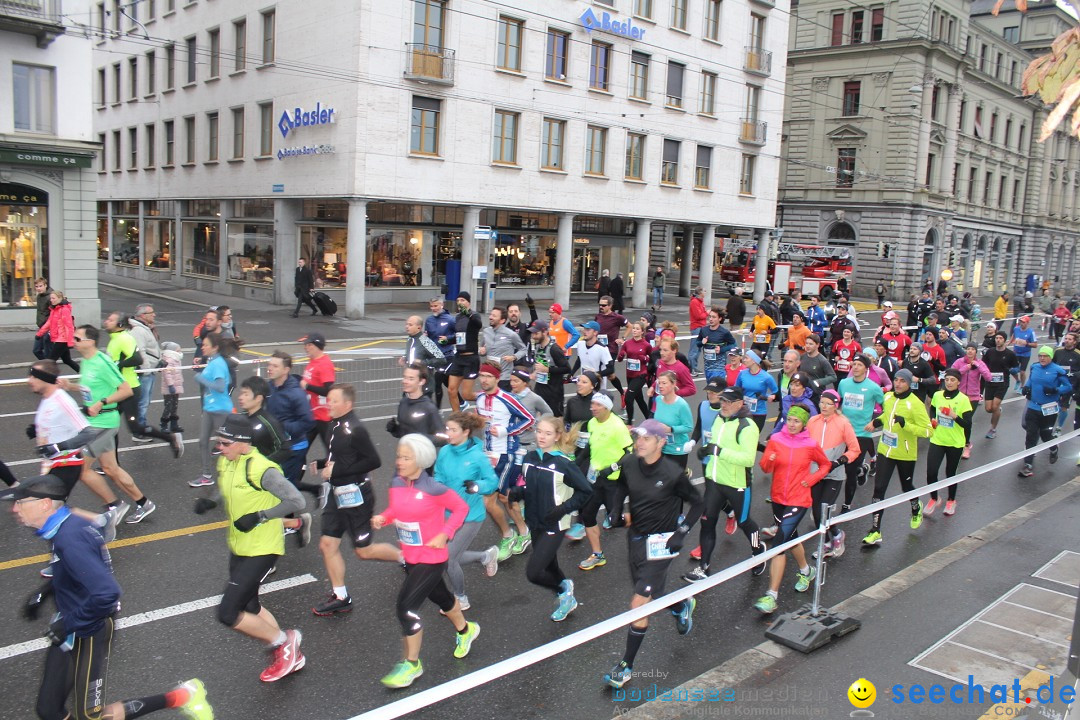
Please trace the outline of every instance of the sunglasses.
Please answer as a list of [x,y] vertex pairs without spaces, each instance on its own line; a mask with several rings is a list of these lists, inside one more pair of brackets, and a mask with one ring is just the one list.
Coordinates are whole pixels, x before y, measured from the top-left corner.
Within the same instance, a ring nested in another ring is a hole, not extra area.
[[599,307],[610,307],[610,305],[605,303],[601,303],[600,302]]
[[215,445],[222,447],[228,447],[234,445],[235,441],[220,439],[220,438],[215,441]]

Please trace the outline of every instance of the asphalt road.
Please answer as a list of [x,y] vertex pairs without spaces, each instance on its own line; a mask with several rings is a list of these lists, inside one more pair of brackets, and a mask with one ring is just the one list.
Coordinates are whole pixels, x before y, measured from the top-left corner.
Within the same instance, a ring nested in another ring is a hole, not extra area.
[[[483,629],[468,659],[453,659],[453,630],[432,605],[425,606],[424,676],[408,691],[388,691],[377,681],[400,656],[400,632],[393,608],[402,573],[395,566],[348,560],[348,580],[355,608],[347,617],[317,618],[309,611],[329,590],[317,548],[289,549],[272,580],[294,584],[266,595],[265,602],[284,627],[299,627],[308,664],[300,673],[268,687],[257,678],[269,657],[256,643],[216,623],[213,607],[198,602],[221,593],[226,578],[227,554],[223,529],[206,526],[224,519],[220,511],[197,517],[191,509],[194,498],[205,492],[188,488],[185,482],[199,473],[196,445],[189,442],[186,456],[175,461],[165,446],[136,446],[121,454],[123,464],[160,509],[139,526],[122,526],[112,553],[116,575],[124,589],[123,617],[131,618],[170,607],[170,615],[118,631],[109,681],[109,699],[145,695],[194,676],[204,679],[219,718],[309,718],[313,720],[342,720],[467,673],[592,624],[626,608],[631,594],[623,530],[604,533],[608,565],[587,573],[575,567],[589,552],[584,544],[564,544],[559,560],[577,584],[580,607],[564,624],[549,621],[553,597],[524,580],[524,557],[511,558],[490,580],[477,565],[466,570],[467,591],[474,608],[466,614]],[[824,602],[840,601],[1074,477],[1075,448],[1066,446],[1057,466],[1039,458],[1035,477],[1021,481],[1011,467],[963,485],[956,517],[929,517],[919,531],[908,530],[906,513],[899,509],[886,513],[883,547],[865,552],[856,547],[866,527],[851,528],[848,554],[833,564]],[[625,634],[620,631],[415,714],[419,718],[542,718],[609,717],[632,703],[616,702],[599,679],[621,656]],[[656,617],[634,669],[674,687],[761,642],[767,624],[750,606],[764,591],[767,579],[741,576],[701,596],[691,635],[678,637],[669,616]],[[7,622],[0,623],[0,718],[30,718],[44,653],[10,647],[39,637],[44,626],[17,619],[23,597],[38,584],[45,544],[9,518],[0,523],[0,607],[6,608]],[[23,429],[36,402],[25,386],[0,387],[0,456],[22,477],[37,473]],[[976,453],[962,468],[1013,453],[1023,445],[1019,422],[1022,402],[1008,401],[997,440],[983,440],[988,418],[981,410],[976,422]],[[383,506],[394,444],[383,425],[393,406],[372,401],[359,408],[385,465],[375,476]],[[746,557],[746,540],[739,534],[721,537],[713,565],[723,567]],[[912,623],[880,618],[873,631],[885,642],[913,631]],[[780,597],[780,611],[794,609],[806,599],[790,590],[795,577],[790,565]],[[198,402],[190,398],[181,402],[182,426],[196,429]],[[492,523],[487,523],[475,545],[484,548],[496,539]],[[72,497],[75,505],[92,506],[90,495],[80,486]],[[1076,546],[1075,532],[1064,532],[1055,551]],[[937,604],[933,610],[944,619],[964,612]],[[753,509],[760,523],[768,517],[763,502]],[[869,502],[870,488],[863,487],[855,502]],[[681,559],[672,567],[680,572],[690,565]],[[156,397],[150,416],[156,418],[161,406]],[[937,602],[940,594],[926,592],[927,602]],[[25,371],[8,371],[2,377],[21,377]],[[683,584],[672,572],[669,588]],[[178,328],[188,322],[176,309]]]

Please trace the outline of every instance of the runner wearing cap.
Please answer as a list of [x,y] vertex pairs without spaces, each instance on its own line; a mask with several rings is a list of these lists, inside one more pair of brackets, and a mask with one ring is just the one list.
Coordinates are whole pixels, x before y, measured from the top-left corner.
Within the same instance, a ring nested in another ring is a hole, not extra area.
[[773,401],[779,389],[775,379],[761,365],[761,358],[755,350],[749,350],[743,356],[744,367],[737,377],[735,384],[744,391],[744,403],[754,422],[758,425],[759,431],[763,430],[768,411],[767,402]]
[[[961,391],[962,371],[954,367],[945,371],[944,387],[934,394],[931,402],[935,415],[931,422],[933,428],[926,460],[926,485],[937,483],[941,461],[945,460],[945,478],[955,475],[962,457],[973,417],[973,409],[970,399]],[[955,514],[957,483],[948,486],[948,499],[945,505],[944,514],[950,516]],[[929,500],[923,510],[923,515],[932,515],[940,502],[937,490],[931,492]]]
[[[822,504],[829,504],[834,510],[842,484],[845,480],[847,466],[858,459],[863,452],[851,422],[840,412],[841,402],[839,392],[830,389],[823,392],[819,400],[821,413],[811,417],[807,423],[807,431],[834,464],[828,475],[812,488],[812,514],[815,526],[820,526],[822,520],[821,509]],[[830,525],[827,531],[823,549],[826,557],[841,557],[845,550],[845,532]],[[815,550],[814,559],[818,558]]]
[[986,324],[985,331],[981,346],[984,351],[995,348],[996,345],[995,336],[997,332],[997,326],[992,322]]
[[628,422],[634,423],[635,405],[640,408],[645,419],[651,417],[651,411],[645,395],[645,389],[648,382],[648,370],[649,358],[652,348],[644,336],[644,326],[639,321],[629,324],[630,337],[621,344],[616,360],[625,362],[626,370],[627,388],[622,398],[622,407],[626,409]]
[[327,339],[320,333],[314,332],[309,334],[301,341],[308,360],[301,378],[300,385],[307,393],[314,421],[314,425],[307,435],[309,450],[312,442],[318,436],[328,448],[328,434],[331,421],[331,415],[328,405],[328,394],[336,379],[336,372],[332,359],[324,351]]
[[588,570],[605,565],[607,561],[604,555],[600,539],[600,530],[597,526],[597,516],[601,506],[605,508],[604,527],[622,526],[622,507],[613,505],[619,473],[618,461],[632,449],[633,442],[628,429],[621,419],[612,412],[612,401],[608,395],[597,392],[591,398],[592,418],[581,429],[588,434],[588,453],[587,478],[592,485],[592,493],[588,501],[579,513],[579,520],[584,526],[592,553],[577,566],[582,570]]
[[[1040,439],[1045,443],[1053,438],[1053,428],[1060,410],[1060,399],[1062,395],[1073,392],[1072,384],[1065,369],[1053,362],[1054,349],[1049,346],[1041,346],[1038,351],[1038,363],[1031,368],[1031,372],[1020,391],[1027,399],[1023,425],[1025,432],[1025,448],[1029,449],[1035,446]],[[1024,458],[1024,466],[1019,472],[1019,476],[1025,478],[1033,476],[1034,455],[1029,455]],[[1049,450],[1049,461],[1052,465],[1057,461],[1059,453],[1058,445]]]
[[456,412],[462,409],[461,400],[470,401],[476,398],[474,384],[481,361],[479,353],[479,337],[483,328],[483,322],[479,314],[471,311],[471,295],[463,290],[457,297],[457,314],[455,318],[455,352],[446,372],[448,376],[448,392],[452,410]]
[[[53,594],[57,612],[44,634],[49,643],[36,703],[37,716],[43,718],[138,718],[168,708],[178,708],[190,720],[214,720],[202,681],[192,679],[165,693],[106,705],[108,667],[113,648],[113,634],[122,591],[113,574],[110,555],[100,535],[87,520],[74,514],[65,504],[67,484],[56,476],[47,474],[22,481],[18,486],[4,491],[0,497],[15,501],[12,510],[19,522],[50,542],[55,572],[49,583],[34,593],[22,610],[26,620],[36,620],[45,597]],[[75,702],[75,716],[65,708],[73,690]],[[13,688],[9,686],[8,696],[13,695]]]
[[[590,370],[598,374],[602,379],[601,391],[606,391],[608,379],[612,379],[613,383],[619,380],[614,375],[614,364],[611,353],[608,347],[600,342],[598,336],[601,326],[595,321],[589,321],[581,325],[582,333],[582,339],[578,341],[574,347],[576,357],[573,366],[573,372],[577,373],[581,370]],[[623,389],[620,381],[617,388],[621,395]]]
[[990,371],[984,362],[978,358],[978,346],[970,342],[965,349],[965,355],[954,362],[952,368],[960,372],[960,382],[959,389],[968,399],[971,405],[972,413],[968,423],[963,426],[965,439],[965,443],[962,455],[963,460],[970,458],[972,447],[971,439],[973,422],[978,406],[982,399],[982,382],[989,382],[992,376]]
[[867,478],[873,476],[875,471],[876,455],[872,429],[867,429],[873,418],[876,410],[884,401],[885,395],[881,386],[869,379],[868,372],[871,362],[865,355],[857,355],[853,362],[851,375],[839,383],[838,392],[841,412],[850,422],[854,430],[861,453],[847,465],[842,512],[849,510],[858,487],[865,483]]
[[717,377],[724,377],[724,364],[726,352],[735,347],[735,339],[729,331],[722,325],[723,315],[719,307],[713,306],[708,312],[705,325],[697,330],[696,337],[704,357],[704,374],[707,382]]
[[1001,416],[1001,404],[1007,393],[1009,385],[1008,376],[1019,378],[1020,363],[1013,350],[1006,345],[1007,339],[1006,333],[995,330],[993,347],[984,351],[982,359],[990,373],[990,378],[985,385],[985,410],[991,417],[990,427],[985,436],[988,440],[995,438],[998,424]]
[[482,393],[476,398],[476,412],[485,420],[484,435],[484,449],[499,480],[498,494],[492,493],[485,497],[485,507],[500,531],[499,562],[524,552],[531,542],[524,518],[516,511],[511,513],[517,532],[507,522],[504,510],[511,512],[506,498],[509,488],[519,473],[516,469],[520,464],[516,457],[519,446],[519,436],[535,423],[535,417],[510,394],[498,388],[499,367],[486,363],[480,367],[479,376]]
[[[565,413],[562,418],[565,430],[574,438],[575,451],[574,456],[575,461],[583,473],[588,472],[589,451],[588,453],[589,435],[585,425],[593,418],[592,409],[592,396],[600,391],[600,380],[598,375],[589,369],[579,375],[575,383],[577,392],[566,401]],[[566,539],[575,542],[585,539],[585,526],[580,521],[574,523],[566,533]]]
[[674,372],[664,371],[657,374],[656,387],[658,396],[655,403],[653,418],[668,427],[668,434],[662,453],[685,470],[688,463],[689,453],[695,444],[688,438],[694,426],[693,414],[686,400],[676,393],[677,382]]
[[530,325],[531,341],[527,349],[526,362],[531,366],[535,381],[535,391],[551,409],[552,413],[558,417],[563,416],[564,402],[564,378],[572,372],[563,348],[551,339],[549,332],[549,324],[542,320],[536,320]]
[[1011,333],[1010,344],[1013,349],[1020,364],[1020,371],[1017,386],[1017,392],[1020,392],[1021,387],[1026,383],[1027,371],[1032,355],[1033,348],[1037,347],[1037,338],[1035,332],[1030,326],[1030,315],[1024,315],[1019,318],[1017,323],[1012,329]]
[[[716,387],[709,391],[710,403],[715,395],[719,408],[707,433],[703,437],[700,455],[704,455],[704,511],[701,519],[699,565],[682,576],[685,581],[694,582],[707,578],[716,541],[716,525],[721,514],[728,514],[726,532],[731,535],[736,527],[741,528],[748,540],[754,555],[764,552],[767,547],[760,537],[758,524],[750,517],[751,493],[750,479],[758,448],[759,432],[744,405],[742,388],[730,387],[721,390]],[[763,563],[752,570],[753,575],[761,575],[767,566]]]
[[[673,559],[677,557],[691,528],[701,515],[704,505],[701,495],[692,485],[686,473],[663,452],[670,430],[660,420],[648,419],[634,429],[634,454],[625,456],[619,463],[621,470],[618,481],[619,492],[613,502],[615,508],[622,508],[624,498],[629,498],[628,538],[630,574],[634,589],[629,607],[637,608],[664,594],[668,570]],[[648,617],[633,622],[629,627],[623,658],[603,678],[605,683],[616,688],[622,688],[633,676],[633,665],[649,625]],[[679,635],[690,633],[696,600],[692,597],[670,607]]]
[[741,350],[736,347],[728,350],[727,355],[726,362],[724,366],[724,376],[727,387],[734,387],[739,375],[745,367]]
[[[918,453],[918,438],[928,438],[932,431],[925,405],[911,390],[913,376],[910,370],[900,369],[894,379],[894,391],[886,393],[881,412],[864,430],[882,429],[882,436],[877,448],[878,457],[872,502],[876,503],[884,499],[894,470],[898,471],[902,492],[913,490],[913,476]],[[876,546],[882,543],[881,524],[883,510],[874,511],[871,529],[862,540],[863,546]],[[921,503],[916,497],[910,500],[911,511],[910,528],[917,529],[921,524],[923,515]]]
[[561,304],[555,303],[549,307],[549,335],[565,352],[569,356],[580,338],[580,334],[571,322],[563,316],[563,308]]

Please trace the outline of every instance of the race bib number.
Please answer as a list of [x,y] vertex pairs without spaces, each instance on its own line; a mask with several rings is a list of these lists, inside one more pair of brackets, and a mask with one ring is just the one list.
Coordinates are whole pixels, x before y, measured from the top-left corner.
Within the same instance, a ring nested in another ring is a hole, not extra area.
[[911,389],[918,389],[920,384],[917,380],[910,382],[910,385]]
[[759,343],[763,343],[767,342],[767,335],[759,333],[754,335],[754,342]]
[[864,398],[861,394],[853,393],[845,393],[843,400],[843,408],[858,411],[862,411],[864,408]]
[[898,434],[891,432],[885,430],[882,434],[882,442],[886,447],[893,448],[898,447]]
[[666,435],[666,441],[667,445],[672,446],[673,446],[675,441],[674,436],[674,435],[670,433]]
[[641,369],[641,361],[637,359],[627,359],[626,363],[626,367],[628,371],[639,372]]
[[348,485],[333,487],[335,501],[339,509],[345,509],[360,506],[364,504],[363,496],[358,484],[353,483]]
[[1057,402],[1052,402],[1041,405],[1041,412],[1043,416],[1054,416],[1059,414],[1059,406]]
[[758,402],[758,398],[748,397],[745,400],[746,407],[751,414],[756,414],[757,410]]
[[715,361],[717,358],[717,353],[715,349],[704,349],[704,356],[706,361]]
[[678,556],[678,553],[673,553],[668,550],[666,545],[673,532],[663,533],[651,534],[647,536],[646,545],[646,556],[648,561],[663,560],[671,559]]
[[938,374],[938,379],[939,383],[943,381],[945,376],[945,372],[941,370]]
[[851,367],[851,362],[840,358],[837,362],[837,370],[841,372],[849,372]]
[[953,428],[955,424],[954,418],[947,416],[939,415],[937,419],[939,427],[948,428]]
[[548,373],[536,373],[536,382],[542,384],[548,384]]
[[609,340],[607,335],[599,335],[598,340],[600,345],[605,347],[608,346]]
[[464,345],[466,341],[466,332],[456,332],[456,344],[460,345]]
[[575,443],[576,447],[580,448],[584,448],[588,446],[589,442],[590,433],[586,432],[579,432],[577,439]]
[[590,484],[595,484],[598,474],[595,469],[590,467],[587,475],[587,479]]
[[91,391],[89,387],[82,384],[79,389],[83,399],[85,406],[89,407],[90,405],[94,404],[92,397]]
[[423,545],[419,522],[413,522],[395,521],[396,529],[399,541],[402,545],[413,546],[419,546]]
[[994,372],[996,373],[991,373],[990,378],[990,383],[1000,383],[1004,382],[1004,372]]
[[711,440],[712,436],[711,431],[703,431],[703,438],[704,444],[707,444],[711,442]]

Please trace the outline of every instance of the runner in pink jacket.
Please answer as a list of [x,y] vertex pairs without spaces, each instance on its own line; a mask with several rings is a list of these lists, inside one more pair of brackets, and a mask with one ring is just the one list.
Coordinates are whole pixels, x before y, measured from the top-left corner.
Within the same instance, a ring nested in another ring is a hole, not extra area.
[[[972,343],[965,347],[965,356],[956,360],[951,367],[961,372],[959,391],[969,397],[972,407],[972,419],[974,419],[977,408],[982,399],[982,381],[991,382],[991,373],[985,363],[978,356],[978,346]],[[965,447],[962,454],[963,459],[970,458],[972,447],[971,439],[973,422],[965,426]]]

